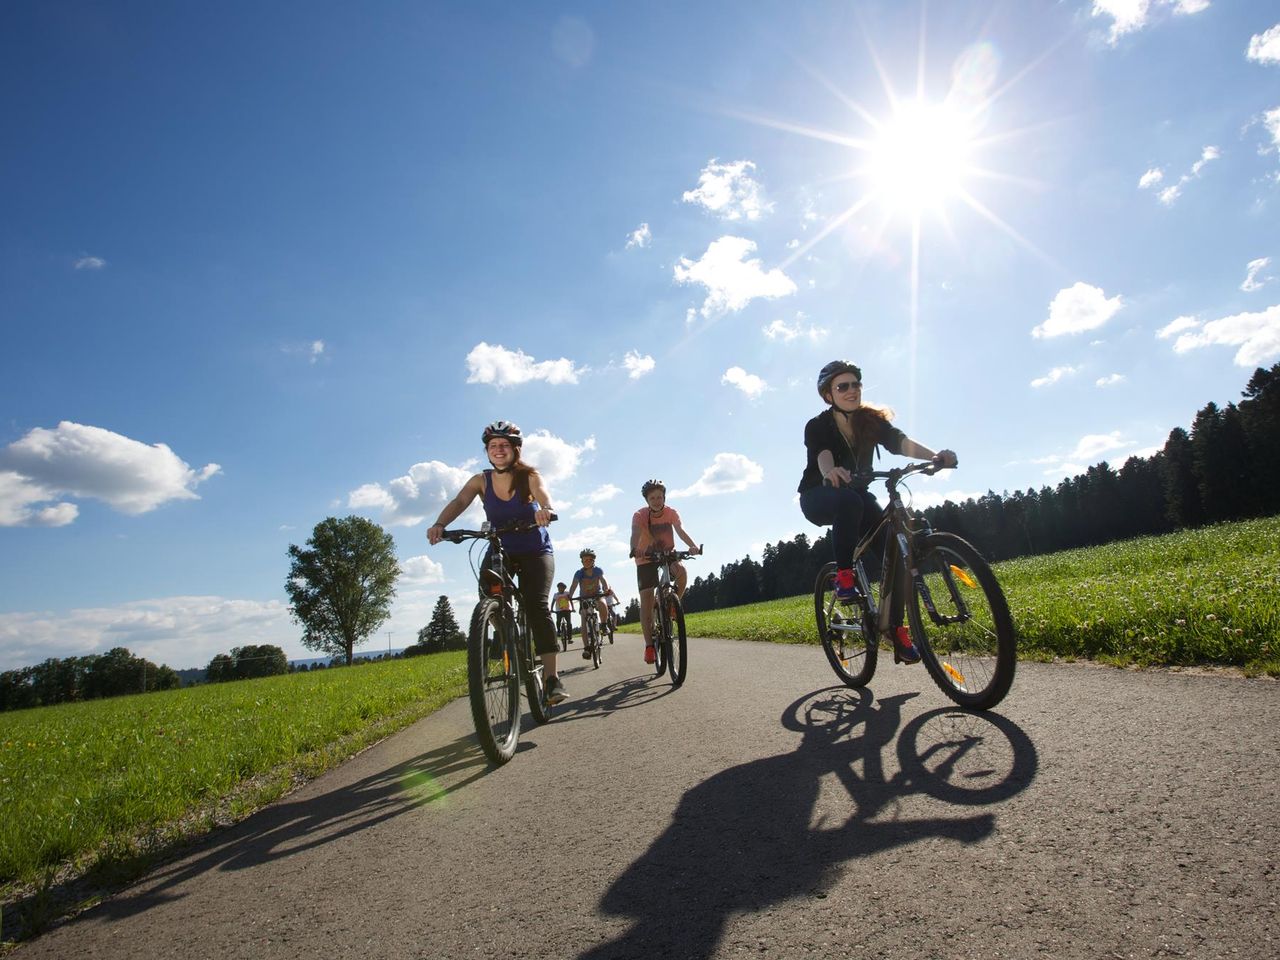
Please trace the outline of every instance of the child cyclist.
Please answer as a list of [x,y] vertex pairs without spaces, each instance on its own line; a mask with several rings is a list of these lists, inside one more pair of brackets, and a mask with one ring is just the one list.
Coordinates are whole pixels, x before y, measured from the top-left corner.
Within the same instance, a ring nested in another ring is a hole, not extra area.
[[[701,549],[682,527],[679,514],[665,503],[666,487],[662,480],[651,479],[642,484],[641,493],[647,504],[633,515],[630,544],[631,552],[637,563],[637,578],[640,595],[641,621],[645,644],[644,657],[646,663],[654,663],[656,658],[651,631],[652,614],[658,580],[658,567],[649,556],[650,552],[674,550],[674,537],[677,533],[692,552],[701,553]],[[671,564],[676,580],[677,596],[682,597],[686,589],[687,573],[681,563]]]
[[564,582],[558,582],[557,591],[552,598],[552,604],[556,617],[557,634],[564,627],[566,636],[571,636],[571,621],[572,603],[567,586]]
[[[598,621],[602,628],[608,615],[604,597],[606,591],[611,592],[603,571],[595,565],[596,557],[594,550],[588,547],[579,552],[583,566],[573,575],[573,583],[569,591],[569,597],[571,601],[575,591],[580,591],[579,596],[584,600],[594,598],[598,613]],[[584,648],[582,654],[583,659],[591,659],[592,655],[587,636],[585,610],[581,616],[581,632]]]
[[[829,409],[809,420],[803,431],[808,460],[798,489],[802,514],[817,526],[832,525],[832,540],[837,568],[835,588],[837,600],[848,603],[857,596],[851,561],[859,539],[880,511],[876,498],[854,475],[872,469],[872,461],[881,446],[895,454],[922,459],[935,459],[944,467],[955,467],[957,455],[948,449],[936,453],[911,439],[891,423],[891,410],[861,403],[862,376],[859,367],[849,361],[839,360],[824,365],[817,378],[817,390]],[[906,627],[901,624],[906,584],[895,584],[891,594],[891,619],[896,662],[914,663],[920,659]]]

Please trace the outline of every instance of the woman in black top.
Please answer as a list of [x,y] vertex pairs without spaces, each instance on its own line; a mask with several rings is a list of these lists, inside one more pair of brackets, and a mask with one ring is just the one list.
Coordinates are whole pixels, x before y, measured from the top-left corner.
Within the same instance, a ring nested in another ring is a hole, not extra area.
[[[838,601],[852,600],[855,590],[851,558],[866,524],[879,513],[879,505],[865,484],[856,483],[853,475],[869,469],[880,445],[892,453],[920,459],[938,459],[943,466],[955,467],[958,459],[950,449],[934,452],[913,440],[891,424],[891,411],[861,403],[861,370],[851,362],[840,360],[825,364],[817,379],[817,391],[830,408],[807,422],[804,437],[808,460],[799,487],[801,509],[806,519],[818,526],[832,525],[832,540],[837,567],[836,592]],[[898,626],[895,632],[895,659],[911,662],[919,660],[906,627]],[[900,624],[905,583],[892,590],[892,623]]]

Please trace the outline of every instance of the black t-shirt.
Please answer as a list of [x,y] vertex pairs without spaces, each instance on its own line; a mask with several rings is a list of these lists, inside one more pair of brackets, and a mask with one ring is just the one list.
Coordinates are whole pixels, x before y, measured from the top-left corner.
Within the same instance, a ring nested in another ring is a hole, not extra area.
[[833,411],[829,409],[808,421],[803,435],[807,453],[807,463],[798,488],[798,493],[822,484],[823,479],[817,463],[818,454],[823,450],[830,450],[837,465],[855,473],[872,469],[872,463],[876,447],[881,446],[895,454],[900,454],[903,442],[907,439],[904,433],[889,422],[878,417],[868,417],[862,422],[871,426],[873,434],[858,444],[858,450],[852,449],[836,424]]

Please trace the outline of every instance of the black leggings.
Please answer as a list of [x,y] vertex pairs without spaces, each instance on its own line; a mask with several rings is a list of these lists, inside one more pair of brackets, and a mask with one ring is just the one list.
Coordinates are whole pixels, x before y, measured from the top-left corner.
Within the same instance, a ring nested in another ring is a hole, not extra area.
[[515,554],[507,553],[505,558],[509,570],[516,578],[518,590],[537,653],[541,654],[554,653],[558,648],[555,630],[549,605],[550,588],[554,580],[555,564],[553,554]]

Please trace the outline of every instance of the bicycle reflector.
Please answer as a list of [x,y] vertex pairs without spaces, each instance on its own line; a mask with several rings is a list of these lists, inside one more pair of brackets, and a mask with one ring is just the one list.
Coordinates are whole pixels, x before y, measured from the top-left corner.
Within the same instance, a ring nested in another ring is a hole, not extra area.
[[481,574],[482,592],[492,596],[500,596],[502,593],[503,585],[501,579],[495,571],[488,569],[484,569]]
[[965,681],[963,674],[948,662],[944,661],[941,664],[942,668],[953,681],[959,686],[963,688]]
[[977,583],[969,573],[955,565],[951,563],[950,568],[954,576],[955,576],[969,588],[977,588]]

